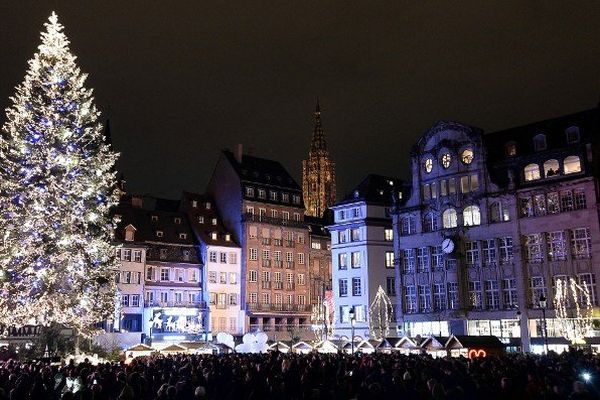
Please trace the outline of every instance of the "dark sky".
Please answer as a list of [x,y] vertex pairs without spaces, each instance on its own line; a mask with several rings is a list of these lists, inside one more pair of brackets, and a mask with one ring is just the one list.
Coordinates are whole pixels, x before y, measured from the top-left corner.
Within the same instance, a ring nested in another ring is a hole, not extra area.
[[532,1],[471,2],[429,1],[275,1],[269,2],[245,1],[8,1],[0,0],[0,107],[5,108],[16,84],[23,79],[27,61],[37,48],[41,26],[53,9],[58,13],[83,70],[91,74],[87,85],[95,89],[97,104],[110,114],[114,145],[123,154],[118,166],[125,173],[130,191],[177,198],[182,189],[203,191],[221,149],[242,143],[256,155],[280,160],[300,182],[302,160],[307,155],[312,128],[312,114],[316,95],[321,98],[323,122],[332,156],[337,163],[338,193],[346,192],[369,172],[402,177],[409,176],[407,154],[415,139],[439,119],[452,119],[493,131],[596,106],[600,93],[600,2]]

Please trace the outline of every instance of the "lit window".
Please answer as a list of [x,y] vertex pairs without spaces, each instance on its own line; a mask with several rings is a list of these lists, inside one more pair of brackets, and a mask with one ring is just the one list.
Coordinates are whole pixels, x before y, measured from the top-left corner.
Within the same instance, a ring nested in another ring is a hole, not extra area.
[[545,178],[556,176],[560,174],[559,162],[555,159],[552,159],[548,160],[543,164]]
[[443,212],[443,227],[446,228],[453,228],[457,227],[457,214],[455,209],[451,208],[447,209]]
[[510,221],[509,211],[507,207],[503,207],[502,203],[498,201],[491,204],[490,207],[490,219],[492,223]]
[[384,230],[384,240],[387,241],[393,241],[393,229],[387,228],[385,229]]
[[442,166],[446,169],[450,167],[451,161],[452,159],[450,154],[449,153],[445,153],[442,155],[441,162]]
[[564,172],[565,174],[569,174],[581,172],[581,165],[580,158],[577,156],[569,156],[564,159],[563,164]]
[[431,158],[427,158],[424,162],[424,168],[426,173],[430,173],[432,171],[433,167],[433,159]]
[[204,216],[198,216],[198,223],[203,224],[204,222]]
[[543,134],[538,134],[533,138],[534,150],[537,151],[541,151],[546,150],[547,146],[546,140],[546,136]]
[[205,208],[207,209],[211,209],[211,204],[210,202],[206,202],[205,204]]
[[192,200],[192,206],[193,208],[197,208],[197,200]]
[[156,236],[160,238],[163,237],[163,232],[161,231],[156,231]]
[[179,236],[180,239],[187,239],[187,234],[185,233],[180,233]]
[[217,240],[218,236],[216,232],[212,232],[211,235],[211,239],[213,240]]
[[175,218],[174,219],[174,223],[177,224],[181,224],[181,218],[177,217]]
[[426,232],[433,232],[437,230],[438,229],[437,222],[437,218],[435,214],[436,213],[430,212],[425,215],[423,219],[423,231]]
[[462,152],[461,157],[461,161],[465,164],[471,164],[471,163],[473,160],[473,153],[472,149],[466,149]]
[[463,211],[463,222],[464,226],[473,226],[480,225],[481,221],[480,210],[478,206],[474,205],[466,207]]
[[254,188],[250,187],[246,187],[246,196],[250,197],[254,197]]
[[530,181],[537,180],[541,178],[539,165],[533,163],[528,165],[524,168],[524,176],[526,181]]

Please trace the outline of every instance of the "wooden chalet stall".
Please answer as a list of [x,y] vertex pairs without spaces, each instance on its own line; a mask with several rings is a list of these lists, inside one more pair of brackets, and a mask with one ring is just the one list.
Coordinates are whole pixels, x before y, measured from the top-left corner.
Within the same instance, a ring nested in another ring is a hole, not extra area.
[[407,336],[404,336],[395,343],[394,349],[402,354],[406,355],[413,354],[422,354],[422,348],[418,345],[416,341]]
[[447,341],[445,346],[451,356],[456,357],[462,356],[472,359],[472,358],[485,357],[492,355],[501,355],[505,353],[505,348],[503,343],[495,336],[458,336],[452,335]]
[[287,343],[280,341],[278,341],[273,343],[268,347],[268,351],[275,351],[283,353],[287,353],[290,352],[290,345],[286,344]]
[[420,346],[425,353],[430,355],[435,358],[440,357],[444,357],[448,355],[447,349],[446,349],[445,345],[448,340],[448,337],[431,336],[431,337],[426,338],[421,342]]

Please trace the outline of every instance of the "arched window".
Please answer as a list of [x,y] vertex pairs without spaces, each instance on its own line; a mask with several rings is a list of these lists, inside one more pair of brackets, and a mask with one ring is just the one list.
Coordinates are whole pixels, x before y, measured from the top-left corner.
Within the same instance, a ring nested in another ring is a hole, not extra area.
[[464,226],[475,226],[481,224],[481,219],[480,210],[478,206],[474,205],[466,207],[463,211],[463,222]]
[[447,208],[443,213],[443,227],[446,228],[453,228],[457,227],[457,215],[456,210],[452,208]]
[[564,159],[563,164],[564,173],[569,174],[581,172],[581,165],[580,158],[577,156],[569,156]]
[[543,134],[539,134],[535,136],[534,136],[533,140],[534,150],[537,151],[541,151],[546,150],[547,146],[546,140],[546,136]]
[[578,143],[580,139],[579,127],[575,126],[571,126],[565,130],[568,145],[569,144]]
[[524,169],[524,176],[526,181],[531,181],[540,179],[540,170],[539,165],[535,164],[528,164]]
[[543,165],[544,169],[544,176],[547,177],[551,177],[555,176],[560,175],[560,169],[558,160],[554,159],[551,159],[546,161]]
[[438,224],[436,215],[432,212],[430,212],[425,215],[423,219],[423,231],[426,232],[433,232],[437,230],[438,228]]

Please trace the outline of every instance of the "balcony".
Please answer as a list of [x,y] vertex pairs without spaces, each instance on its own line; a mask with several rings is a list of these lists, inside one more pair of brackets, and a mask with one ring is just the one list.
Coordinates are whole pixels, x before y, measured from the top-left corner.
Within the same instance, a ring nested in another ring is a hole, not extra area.
[[262,267],[271,267],[271,261],[269,260],[264,260],[263,258],[262,263]]
[[261,288],[264,289],[270,289],[271,287],[271,282],[269,281],[261,281]]
[[274,262],[273,260],[273,267],[278,268],[283,268],[283,262],[279,260],[275,260]]
[[278,290],[282,290],[283,288],[283,282],[278,281],[274,281],[276,282],[273,282],[273,289]]
[[273,245],[276,246],[281,246],[283,245],[282,240],[283,239],[273,239]]
[[157,307],[161,308],[172,307],[190,307],[204,309],[206,308],[206,302],[202,301],[197,301],[193,302],[187,301],[171,301],[149,300],[144,300],[144,307]]
[[271,241],[271,239],[269,238],[261,238],[261,244],[264,245],[270,245]]
[[290,304],[275,304],[253,303],[247,303],[246,306],[247,310],[254,311],[278,311],[283,312],[281,311],[290,312],[308,312],[310,307],[306,305]]
[[286,261],[285,266],[286,269],[294,269],[294,265],[295,265],[293,261]]
[[263,215],[258,215],[251,213],[243,213],[242,216],[242,222],[256,222],[268,224],[273,225],[304,229],[308,225],[301,221],[296,221],[288,219],[270,217]]

